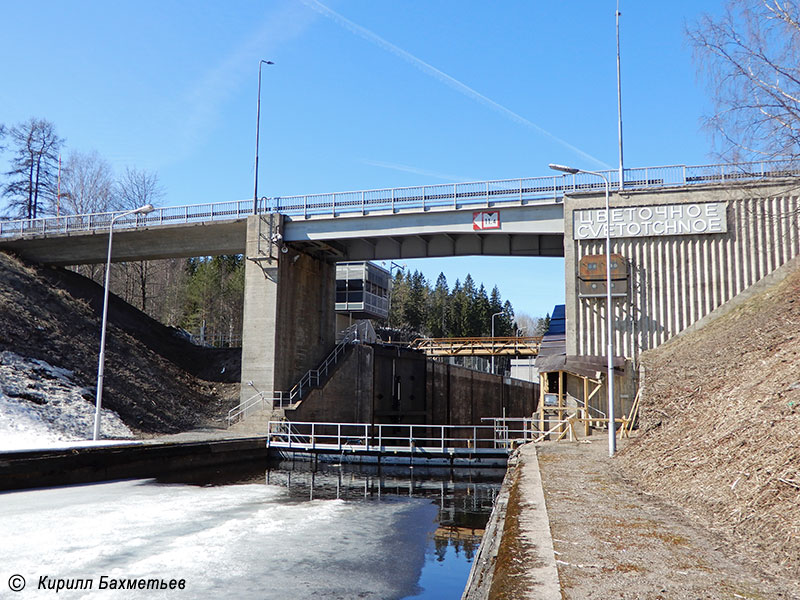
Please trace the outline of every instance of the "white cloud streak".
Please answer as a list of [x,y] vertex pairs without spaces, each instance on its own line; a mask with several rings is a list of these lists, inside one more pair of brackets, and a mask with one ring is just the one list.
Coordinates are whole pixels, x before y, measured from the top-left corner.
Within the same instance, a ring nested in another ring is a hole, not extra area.
[[346,29],[411,64],[426,74],[431,76],[462,94],[484,105],[517,123],[531,129],[570,150],[579,156],[606,169],[613,167],[562,139],[538,125],[482,94],[458,80],[381,37],[369,30],[353,22],[316,0],[301,0],[304,4],[335,22]]
[[[240,87],[247,79],[255,83],[259,59],[271,59],[282,43],[301,36],[315,19],[304,10],[290,2],[263,17],[263,24],[204,73],[186,93],[180,106],[187,107],[179,120],[181,127],[178,139],[178,155],[189,154],[195,146],[200,145],[220,120],[221,107],[234,95],[241,93]],[[252,88],[252,99],[255,106],[255,87]]]
[[381,161],[369,160],[362,160],[363,164],[370,166],[404,172],[441,179],[450,182],[456,182],[469,181],[469,178],[460,177],[427,170],[408,165]]

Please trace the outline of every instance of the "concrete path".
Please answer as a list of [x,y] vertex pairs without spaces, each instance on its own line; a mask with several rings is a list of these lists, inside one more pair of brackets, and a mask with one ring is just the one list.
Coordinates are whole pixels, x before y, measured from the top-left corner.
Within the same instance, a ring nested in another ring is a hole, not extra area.
[[[744,555],[737,551],[736,545],[721,538],[679,507],[670,504],[655,496],[643,494],[633,481],[626,479],[621,472],[621,462],[607,456],[607,437],[597,436],[580,442],[547,442],[537,449],[553,544],[564,600],[652,599],[667,600],[783,600],[800,598],[798,583],[779,579],[768,573],[771,556]],[[533,470],[533,463],[528,461],[526,469]],[[622,449],[628,440],[622,440]]]
[[562,598],[549,521],[536,449],[533,444],[527,444],[519,449],[521,470],[518,481],[518,488],[521,511],[519,515],[519,532],[521,544],[525,551],[525,560],[528,565],[527,576],[530,586],[520,598],[535,600],[558,600]]
[[536,449],[531,443],[522,447],[510,458],[508,470],[488,524],[481,546],[477,553],[462,600],[561,600],[561,590],[537,458]]

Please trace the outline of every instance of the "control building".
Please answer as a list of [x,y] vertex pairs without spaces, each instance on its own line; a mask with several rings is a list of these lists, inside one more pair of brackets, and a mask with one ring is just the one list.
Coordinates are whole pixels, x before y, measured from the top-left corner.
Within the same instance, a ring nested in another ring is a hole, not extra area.
[[341,330],[348,326],[350,320],[374,319],[384,321],[388,319],[389,309],[389,296],[391,288],[391,279],[390,272],[374,263],[367,261],[355,261],[336,263],[336,286],[335,309],[337,316],[337,330]]

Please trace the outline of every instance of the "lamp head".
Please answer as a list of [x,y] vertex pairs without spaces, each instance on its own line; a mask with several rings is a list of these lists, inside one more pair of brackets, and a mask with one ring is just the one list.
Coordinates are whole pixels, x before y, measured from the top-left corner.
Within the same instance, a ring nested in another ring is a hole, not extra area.
[[580,172],[580,169],[553,163],[549,163],[549,168],[554,170],[570,174],[576,174]]
[[153,205],[149,203],[145,205],[138,208],[135,212],[141,214],[148,214],[154,210],[154,206]]

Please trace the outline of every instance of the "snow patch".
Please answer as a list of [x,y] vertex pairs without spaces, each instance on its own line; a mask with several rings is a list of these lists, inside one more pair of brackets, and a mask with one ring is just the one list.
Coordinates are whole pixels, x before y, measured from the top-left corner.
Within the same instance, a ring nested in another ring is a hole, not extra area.
[[[89,390],[73,382],[74,372],[54,366],[42,360],[26,358],[11,352],[0,352],[0,451],[46,448],[64,446],[66,442],[92,439],[95,408],[93,401],[86,400]],[[101,409],[101,435],[105,438],[130,439],[135,436],[114,411]]]

